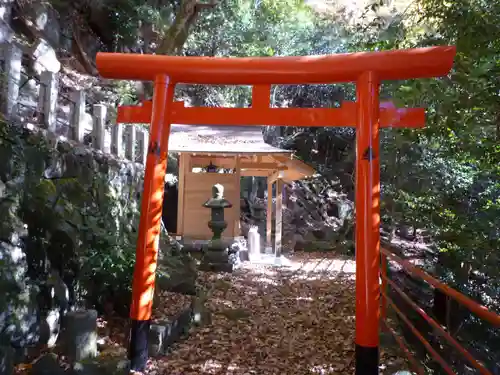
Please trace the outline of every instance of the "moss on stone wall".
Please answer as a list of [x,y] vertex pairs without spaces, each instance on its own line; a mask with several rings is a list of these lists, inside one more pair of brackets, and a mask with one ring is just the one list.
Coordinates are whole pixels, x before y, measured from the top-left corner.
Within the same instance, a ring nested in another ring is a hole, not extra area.
[[[127,313],[133,267],[140,196],[142,186],[143,166],[117,159],[110,155],[62,141],[50,141],[45,134],[0,122],[0,224],[0,264],[2,271],[0,275],[0,311],[14,311],[21,292],[31,285],[40,290],[46,284],[50,269],[56,269],[70,290],[70,302],[75,304],[84,302],[102,308],[112,300],[115,311]],[[5,314],[0,320],[0,332],[5,326]]]

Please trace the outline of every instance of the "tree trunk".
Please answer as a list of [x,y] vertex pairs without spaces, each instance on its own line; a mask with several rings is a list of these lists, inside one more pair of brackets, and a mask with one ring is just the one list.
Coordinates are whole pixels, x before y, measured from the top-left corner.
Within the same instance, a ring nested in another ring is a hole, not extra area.
[[172,55],[180,52],[188,37],[190,28],[196,21],[198,14],[202,9],[211,8],[216,5],[216,1],[213,0],[208,3],[200,3],[196,0],[183,0],[177,13],[173,24],[169,27],[156,50],[156,54]]
[[[217,5],[216,0],[212,0],[208,3],[199,3],[198,0],[182,0],[179,9],[176,14],[174,21],[170,27],[166,31],[158,42],[158,47],[155,52],[160,55],[175,55],[180,53],[189,35],[190,28],[196,21],[198,15],[201,10],[209,8],[212,8]],[[144,99],[152,97],[153,89],[153,84],[149,82],[144,84],[144,91],[145,95]]]

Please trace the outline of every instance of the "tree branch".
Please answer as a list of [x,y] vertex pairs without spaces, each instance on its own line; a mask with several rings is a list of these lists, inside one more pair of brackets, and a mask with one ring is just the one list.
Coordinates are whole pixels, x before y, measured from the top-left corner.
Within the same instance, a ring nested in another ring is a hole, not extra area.
[[170,55],[178,53],[184,45],[188,37],[190,28],[195,22],[200,11],[214,7],[218,4],[216,0],[212,0],[208,3],[200,3],[196,0],[183,0],[179,9],[176,15],[174,23],[170,27],[161,41],[156,51],[157,54],[161,54]]

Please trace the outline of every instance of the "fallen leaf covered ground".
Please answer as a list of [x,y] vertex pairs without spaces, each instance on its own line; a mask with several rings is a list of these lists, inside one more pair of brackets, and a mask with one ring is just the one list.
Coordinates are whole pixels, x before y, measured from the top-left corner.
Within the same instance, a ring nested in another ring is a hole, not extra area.
[[[341,259],[333,253],[307,253],[292,255],[289,267],[277,267],[247,264],[231,274],[200,273],[201,282],[207,286],[216,285],[218,280],[224,280],[226,287],[215,290],[208,302],[212,315],[212,323],[201,328],[194,326],[188,338],[176,344],[169,355],[149,360],[147,375],[178,375],[201,374],[248,375],[354,374],[355,288],[355,265],[352,259]],[[120,317],[101,322],[100,334],[103,347],[101,358],[118,356],[124,358],[126,354],[128,322]],[[172,316],[191,302],[189,297],[160,291],[160,299],[155,308],[154,319],[161,320]],[[395,355],[382,347],[381,353],[382,373],[391,373],[383,363],[396,363],[399,370],[405,367],[400,354]]]
[[[174,374],[304,374],[348,373],[353,371],[354,325],[354,289],[351,261],[310,255],[294,256],[292,267],[280,268],[268,266],[248,265],[231,275],[223,276],[224,280],[230,282],[231,287],[226,291],[216,291],[209,302],[213,315],[212,325],[195,331],[187,340],[177,345],[176,350],[166,358],[151,364],[151,372]],[[227,313],[234,310],[248,312],[243,319],[234,319]],[[204,274],[205,283],[212,283],[220,275]],[[340,272],[343,265],[349,272]]]
[[[209,307],[213,311],[212,324],[202,328],[195,328],[186,340],[176,345],[175,350],[167,356],[150,362],[148,373],[176,375],[185,374],[263,375],[284,374],[296,375],[307,374],[354,374],[355,289],[354,280],[355,265],[351,259],[340,259],[333,254],[319,254],[309,253],[293,255],[291,266],[281,268],[248,264],[231,275],[202,274],[203,281],[207,286],[221,278],[230,284],[229,290],[216,290],[209,302]],[[382,361],[394,359],[389,354],[382,351]]]

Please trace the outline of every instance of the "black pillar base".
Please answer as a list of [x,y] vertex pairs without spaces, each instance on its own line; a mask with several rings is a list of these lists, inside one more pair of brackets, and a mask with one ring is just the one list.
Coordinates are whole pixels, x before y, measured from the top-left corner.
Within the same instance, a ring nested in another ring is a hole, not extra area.
[[128,358],[129,358],[131,366],[130,369],[137,372],[142,372],[145,370],[148,358],[148,343],[149,333],[151,321],[147,320],[142,321],[133,319],[131,322],[131,332],[130,337]]
[[379,352],[378,347],[371,347],[361,346],[356,343],[355,354],[355,375],[379,375]]

